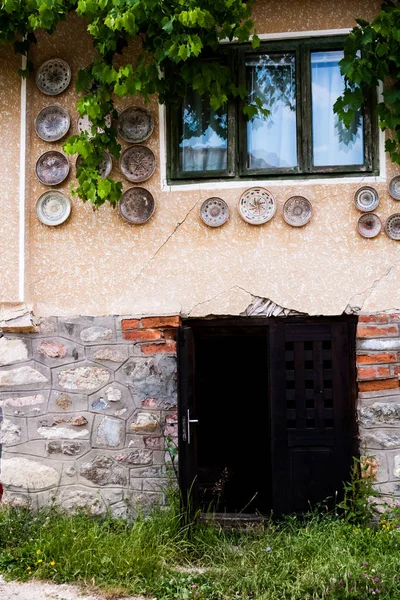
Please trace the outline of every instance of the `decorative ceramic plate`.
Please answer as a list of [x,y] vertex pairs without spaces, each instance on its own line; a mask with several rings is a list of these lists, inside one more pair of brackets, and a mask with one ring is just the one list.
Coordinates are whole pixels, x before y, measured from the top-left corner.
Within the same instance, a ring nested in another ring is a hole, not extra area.
[[[91,130],[92,126],[92,123],[87,115],[83,117],[79,117],[77,123],[77,127],[79,135],[83,131],[87,132],[89,139],[93,137]],[[112,121],[111,115],[107,114],[105,118],[106,126],[110,128]],[[98,127],[98,133],[104,133],[104,129]]]
[[148,221],[154,213],[155,209],[155,201],[151,193],[147,190],[141,187],[131,187],[123,195],[119,203],[119,211],[121,216],[130,223],[135,224],[142,224]]
[[50,105],[40,111],[35,120],[35,130],[38,136],[43,140],[47,142],[54,142],[59,140],[65,136],[69,129],[70,125],[70,117],[68,111],[59,105]]
[[47,186],[57,185],[65,180],[69,173],[70,167],[69,162],[66,156],[60,152],[56,151],[48,151],[41,155],[36,162],[36,175],[40,182]]
[[391,179],[391,180],[389,184],[389,192],[392,197],[396,200],[400,200],[400,176],[396,176]]
[[241,197],[238,204],[238,210],[241,217],[247,222],[254,225],[260,225],[266,223],[274,216],[276,209],[275,199],[267,189],[259,187],[255,187],[247,190]]
[[295,227],[299,227],[303,226],[310,221],[312,214],[312,206],[308,199],[304,197],[300,196],[293,196],[288,199],[285,203],[283,209],[283,216],[285,221],[290,225]]
[[71,210],[71,203],[68,197],[58,190],[50,190],[41,195],[38,199],[36,205],[36,212],[38,218],[43,224],[53,226],[59,225],[65,221],[69,217]]
[[397,213],[390,215],[386,221],[385,226],[385,230],[387,234],[391,239],[396,240],[400,240],[400,213]]
[[52,95],[52,96],[60,94],[67,89],[71,80],[71,70],[67,62],[61,59],[51,59],[42,64],[39,68],[36,75],[36,84],[40,91],[47,95]]
[[[106,151],[103,154],[104,158],[99,167],[99,172],[100,174],[103,179],[107,178],[110,174],[112,170],[112,158],[110,154]],[[79,155],[76,161],[76,168],[77,170],[82,162],[82,157],[80,156]]]
[[360,235],[366,238],[374,238],[380,233],[382,226],[379,216],[373,213],[368,213],[363,215],[359,218],[357,228]]
[[154,173],[156,166],[156,161],[155,156],[151,149],[145,146],[138,145],[127,148],[121,155],[119,164],[121,172],[127,180],[136,183],[144,182],[150,178]]
[[216,197],[212,197],[204,201],[200,209],[200,216],[203,222],[207,225],[211,227],[219,227],[226,223],[229,217],[229,208],[225,201],[220,198]]
[[140,143],[149,138],[153,131],[154,127],[154,122],[152,114],[147,109],[131,106],[126,109],[119,115],[117,129],[118,127],[118,133],[122,139],[129,143]]
[[376,209],[379,204],[379,196],[377,191],[373,188],[369,186],[365,186],[360,188],[356,191],[354,200],[356,206],[360,211],[365,212],[370,212]]

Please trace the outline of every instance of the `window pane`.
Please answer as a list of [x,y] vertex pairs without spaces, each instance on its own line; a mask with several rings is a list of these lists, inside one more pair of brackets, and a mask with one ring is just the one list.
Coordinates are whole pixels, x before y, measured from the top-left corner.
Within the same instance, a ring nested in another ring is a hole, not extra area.
[[183,107],[182,118],[182,135],[179,146],[179,162],[181,171],[218,171],[227,169],[227,114],[224,108],[214,111],[205,97],[201,97],[197,92],[192,92],[186,96]]
[[333,111],[333,106],[339,96],[344,92],[344,78],[340,72],[339,62],[343,57],[343,51],[328,51],[324,52],[311,52],[312,87],[312,121],[313,143],[313,162],[315,166],[356,165],[364,163],[363,119],[360,113],[350,129],[346,129]]
[[263,169],[296,167],[297,163],[296,122],[295,55],[291,54],[273,53],[275,54],[252,57],[246,60],[246,74],[249,93],[249,103],[253,102],[255,98],[261,98],[264,107],[270,111],[269,117],[255,117],[247,122],[247,167],[254,169]]

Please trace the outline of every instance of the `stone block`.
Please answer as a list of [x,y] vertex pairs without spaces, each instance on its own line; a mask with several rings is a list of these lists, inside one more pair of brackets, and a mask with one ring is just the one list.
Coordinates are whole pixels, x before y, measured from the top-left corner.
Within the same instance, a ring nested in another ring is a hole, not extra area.
[[86,355],[88,360],[102,364],[112,370],[118,369],[128,358],[129,353],[127,345],[123,345],[118,345],[90,346],[86,348]]
[[0,423],[0,443],[5,447],[16,445],[23,443],[27,441],[27,430],[26,419],[15,417],[10,418],[4,418]]
[[46,458],[47,456],[46,445],[45,441],[39,440],[33,441],[25,441],[22,446],[10,446],[3,450],[3,458],[9,458],[13,454],[17,453],[20,454],[22,449],[24,454],[28,457],[33,457]]
[[34,340],[33,341],[33,353],[35,360],[44,364],[50,367],[55,367],[63,365],[72,364],[85,359],[84,347],[81,345],[62,338],[39,338]]
[[5,303],[0,305],[0,328],[5,332],[34,332],[36,329],[35,322],[35,318],[33,313],[32,306],[22,303]]
[[126,486],[129,480],[129,474],[128,470],[115,461],[112,456],[99,454],[87,462],[79,466],[79,476],[85,479],[87,484],[90,485],[100,486],[111,485]]
[[74,366],[57,368],[52,370],[53,380],[53,388],[63,391],[70,392],[90,393],[96,391],[113,380],[112,372],[105,368],[89,362],[81,362]]
[[126,439],[126,444],[127,448],[137,448],[142,449],[145,447],[144,444],[144,436],[142,435],[133,435],[127,434]]
[[113,317],[68,317],[58,319],[59,334],[60,336],[82,344],[103,344],[114,339],[114,334],[115,330]]
[[375,402],[371,405],[363,405],[359,410],[359,422],[361,426],[366,428],[371,427],[385,426],[400,427],[400,404],[392,402]]
[[132,394],[141,401],[150,398],[154,398],[160,406],[168,407],[175,406],[177,401],[177,366],[176,357],[167,356],[159,354],[151,357],[132,357],[115,373],[115,378],[123,384],[130,387]]
[[146,492],[151,492],[164,493],[168,486],[168,479],[157,478],[155,479],[143,479],[142,484],[142,490]]
[[151,450],[141,449],[124,449],[124,451],[115,457],[116,461],[125,464],[129,466],[134,465],[148,465],[152,463],[153,452]]
[[[93,420],[93,415],[86,413],[78,415],[72,414],[49,414],[40,417],[28,420],[28,434],[30,440],[39,439],[50,440],[80,440],[89,439]],[[84,420],[76,420],[76,417],[83,417]]]
[[124,446],[125,436],[125,422],[117,418],[114,418],[107,416],[102,417],[98,415],[95,418],[94,432],[92,441],[93,447],[102,448],[121,448]]
[[160,424],[159,418],[157,414],[148,412],[140,412],[135,417],[135,421],[130,424],[129,429],[131,431],[134,433],[152,433],[156,432],[159,428]]
[[36,335],[45,336],[53,335],[57,333],[57,317],[41,317],[38,324],[37,331]]
[[125,420],[131,417],[136,407],[136,405],[128,388],[117,382],[113,382],[104,387],[99,391],[89,396],[89,409],[95,412],[112,416],[117,416]]
[[48,411],[50,413],[54,412],[63,413],[72,413],[70,412],[79,413],[88,410],[88,401],[86,395],[67,392],[62,392],[55,390],[51,390]]
[[87,454],[90,450],[90,445],[88,441],[80,440],[53,440],[46,442],[45,446],[46,452],[49,457],[55,457],[63,460],[74,459],[77,457]]
[[159,466],[157,467],[149,466],[151,467],[139,468],[131,468],[130,473],[131,481],[133,477],[134,478],[140,478],[142,479],[147,478],[151,478],[153,479],[157,477],[161,477],[165,475],[165,472],[163,468]]
[[61,466],[55,467],[53,462],[51,466],[40,461],[36,461],[18,456],[2,460],[0,480],[4,487],[21,488],[28,491],[35,491],[42,490],[58,486],[60,479]]
[[[55,496],[55,503],[68,513],[71,514],[81,510],[86,510],[89,514],[96,515],[103,515],[106,511],[106,505],[100,493],[95,491],[75,486],[69,486],[66,488],[60,488]],[[48,503],[52,498],[47,498]]]
[[11,415],[19,417],[30,416],[36,416],[43,414],[47,411],[48,399],[50,393],[49,390],[43,390],[37,393],[12,392],[0,394],[0,407],[2,410],[4,415]]
[[397,498],[400,497],[400,483],[394,482],[387,482],[389,483],[376,484],[375,487],[376,489],[379,493],[380,494]]
[[3,506],[20,509],[20,508],[24,509],[28,508],[33,510],[37,509],[37,500],[35,494],[24,494],[7,490],[5,490],[3,494],[1,502]]
[[28,360],[29,356],[29,352],[27,343],[23,340],[18,338],[9,338],[4,336],[0,338],[0,366],[10,365],[15,363]]
[[0,391],[7,390],[15,390],[16,388],[26,390],[38,390],[45,389],[50,387],[50,372],[48,368],[41,364],[31,361],[20,366],[11,368],[7,367],[0,367]]
[[357,349],[364,351],[376,351],[383,352],[396,351],[400,351],[400,338],[396,338],[390,339],[391,338],[383,339],[375,338],[377,339],[357,339]]
[[372,476],[374,480],[378,483],[386,482],[390,479],[389,475],[388,466],[388,459],[387,452],[376,452],[371,453],[367,452],[367,456],[361,456],[362,465],[366,468],[366,474]]
[[400,429],[380,429],[360,430],[360,445],[363,449],[365,447],[371,450],[380,449],[385,449],[400,448]]

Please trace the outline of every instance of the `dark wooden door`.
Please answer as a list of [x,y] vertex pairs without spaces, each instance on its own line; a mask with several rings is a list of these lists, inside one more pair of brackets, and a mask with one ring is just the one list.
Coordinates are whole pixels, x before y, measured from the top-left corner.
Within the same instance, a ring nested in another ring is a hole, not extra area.
[[305,511],[329,497],[334,497],[336,492],[340,493],[343,481],[348,479],[354,449],[355,405],[352,384],[352,343],[355,333],[353,324],[345,322],[311,323],[274,323],[270,328],[271,433],[272,455],[273,501],[274,512],[278,514]]
[[179,477],[183,503],[190,512],[194,512],[198,507],[197,465],[196,415],[195,396],[195,348],[193,330],[189,327],[180,327],[178,333],[178,353],[179,375],[178,398],[178,408],[179,462]]

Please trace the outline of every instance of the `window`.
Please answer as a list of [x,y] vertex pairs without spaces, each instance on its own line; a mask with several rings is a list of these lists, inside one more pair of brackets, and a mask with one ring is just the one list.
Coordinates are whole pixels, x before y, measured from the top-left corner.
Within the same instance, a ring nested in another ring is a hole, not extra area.
[[187,95],[180,111],[171,111],[169,121],[169,174],[171,180],[230,179],[252,179],[274,177],[324,177],[340,174],[377,173],[376,126],[371,116],[374,103],[373,93],[368,104],[357,116],[350,130],[345,128],[333,111],[333,105],[343,91],[344,79],[340,72],[339,62],[343,56],[344,38],[316,38],[309,40],[292,40],[277,43],[269,42],[262,45],[256,52],[249,47],[229,47],[227,51],[236,67],[237,82],[246,85],[249,103],[258,97],[269,112],[267,117],[257,116],[250,120],[243,115],[241,101],[231,102],[217,111],[212,109],[206,99],[193,91]]

